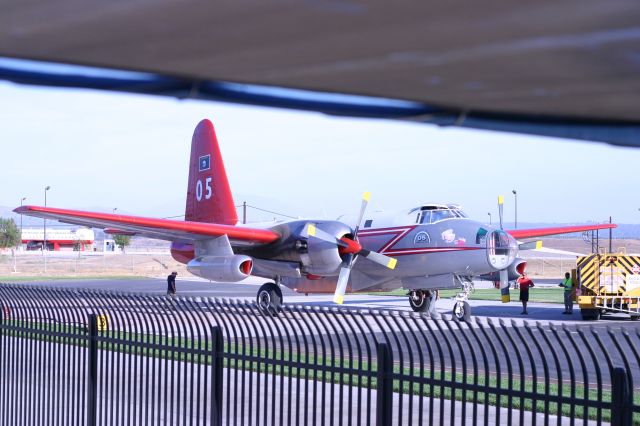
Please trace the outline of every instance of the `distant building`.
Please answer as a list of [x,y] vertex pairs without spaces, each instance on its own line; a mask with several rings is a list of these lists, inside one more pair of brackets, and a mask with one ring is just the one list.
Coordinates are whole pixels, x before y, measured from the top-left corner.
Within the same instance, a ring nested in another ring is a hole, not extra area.
[[[93,250],[93,244],[95,239],[93,230],[85,228],[81,228],[76,230],[68,229],[46,229],[46,239],[47,249],[55,251],[78,251]],[[26,250],[41,250],[44,244],[44,228],[26,228],[22,230],[22,244],[25,245]]]

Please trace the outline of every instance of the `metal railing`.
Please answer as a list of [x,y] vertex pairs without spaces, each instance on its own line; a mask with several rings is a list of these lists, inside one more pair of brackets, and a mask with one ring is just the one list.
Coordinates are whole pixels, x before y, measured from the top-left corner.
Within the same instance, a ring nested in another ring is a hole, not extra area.
[[209,424],[247,425],[286,424],[314,425],[469,424],[640,424],[640,408],[637,385],[640,374],[639,329],[575,327],[476,319],[469,324],[446,318],[436,320],[405,311],[352,309],[286,305],[275,315],[261,311],[254,303],[203,298],[178,298],[97,291],[33,287],[28,285],[0,285],[0,424],[204,425]]

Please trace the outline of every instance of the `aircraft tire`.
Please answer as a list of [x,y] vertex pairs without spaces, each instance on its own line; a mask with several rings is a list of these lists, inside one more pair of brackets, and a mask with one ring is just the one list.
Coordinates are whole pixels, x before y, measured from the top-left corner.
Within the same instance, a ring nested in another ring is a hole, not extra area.
[[423,290],[412,290],[409,295],[409,303],[411,307],[414,312],[424,312],[427,308],[428,304],[426,294]]
[[469,303],[465,301],[463,302],[457,302],[454,306],[453,312],[453,316],[460,321],[464,321],[466,322],[470,321],[471,317],[471,311]]
[[266,314],[272,316],[277,316],[282,302],[282,293],[276,284],[270,282],[264,284],[259,288],[256,299],[258,308]]
[[599,309],[581,309],[581,315],[583,320],[591,320],[596,321],[600,319],[601,314],[601,310]]

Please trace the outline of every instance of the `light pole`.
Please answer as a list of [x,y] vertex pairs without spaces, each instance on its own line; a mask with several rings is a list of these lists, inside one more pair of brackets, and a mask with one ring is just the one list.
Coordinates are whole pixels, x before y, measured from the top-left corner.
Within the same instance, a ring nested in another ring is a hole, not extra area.
[[119,209],[116,207],[112,209],[112,213],[115,214],[115,212]]
[[515,199],[515,227],[517,230],[517,193],[515,189],[511,191],[514,195]]
[[492,216],[490,212],[486,213],[488,214],[490,222],[489,224],[491,225],[492,223]]
[[[44,220],[44,232],[43,247],[44,267],[45,274],[47,270],[46,257],[47,240],[46,237],[47,237],[46,232],[46,217]],[[47,205],[47,191],[51,188],[50,186],[46,186],[44,190],[44,196],[45,204],[44,202],[45,208]]]
[[[23,216],[24,215],[20,214],[20,248],[22,248],[22,242],[23,224]],[[28,198],[26,197],[22,197],[20,206],[22,207],[23,206],[23,202]]]
[[[20,225],[19,242],[16,246],[15,249],[12,249],[13,256],[13,260],[14,266],[13,264],[14,273],[17,273],[17,252],[22,246],[22,212],[20,215]],[[25,201],[27,197],[22,197],[21,200],[20,206],[22,207],[24,199]]]

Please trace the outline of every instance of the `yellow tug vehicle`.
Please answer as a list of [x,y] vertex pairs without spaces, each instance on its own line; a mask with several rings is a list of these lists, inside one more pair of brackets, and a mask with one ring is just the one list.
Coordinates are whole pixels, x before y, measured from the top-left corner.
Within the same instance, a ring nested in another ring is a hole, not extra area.
[[578,284],[577,301],[581,310],[583,320],[599,320],[601,315],[610,312],[627,313],[632,320],[638,320],[640,316],[640,256],[622,253],[597,253],[586,256],[581,256],[577,258],[576,276]]

